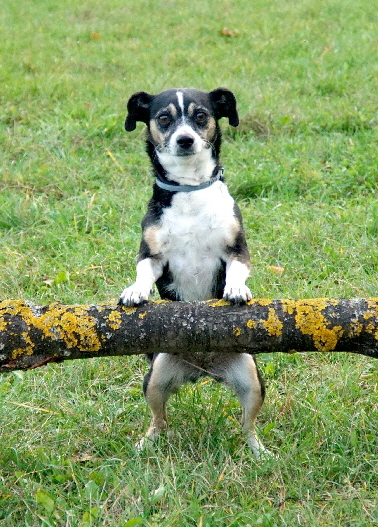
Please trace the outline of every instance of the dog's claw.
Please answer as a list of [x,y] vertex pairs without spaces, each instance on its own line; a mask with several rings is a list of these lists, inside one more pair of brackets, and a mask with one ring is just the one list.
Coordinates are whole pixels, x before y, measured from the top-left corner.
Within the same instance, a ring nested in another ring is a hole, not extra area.
[[232,302],[230,303],[241,305],[239,304],[244,304],[252,299],[252,295],[248,287],[244,286],[245,287],[231,287],[227,290],[224,291],[223,298],[227,301]]
[[149,294],[149,291],[141,290],[134,285],[136,284],[132,285],[132,286],[125,288],[121,295],[117,305],[122,305],[130,307],[141,305],[147,303]]

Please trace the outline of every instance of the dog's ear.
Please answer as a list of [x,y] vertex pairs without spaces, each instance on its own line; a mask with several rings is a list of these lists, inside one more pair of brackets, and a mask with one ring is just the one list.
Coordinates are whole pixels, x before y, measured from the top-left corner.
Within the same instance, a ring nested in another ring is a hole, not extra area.
[[230,126],[237,127],[239,123],[239,119],[238,114],[236,107],[236,100],[234,94],[230,90],[223,88],[218,88],[209,93],[210,99],[215,111],[215,116],[217,120],[223,117],[228,117]]
[[140,91],[132,95],[127,104],[127,108],[128,112],[125,123],[125,127],[126,131],[131,131],[135,130],[137,121],[141,121],[147,124],[149,120],[149,110],[150,106],[153,96],[145,92]]

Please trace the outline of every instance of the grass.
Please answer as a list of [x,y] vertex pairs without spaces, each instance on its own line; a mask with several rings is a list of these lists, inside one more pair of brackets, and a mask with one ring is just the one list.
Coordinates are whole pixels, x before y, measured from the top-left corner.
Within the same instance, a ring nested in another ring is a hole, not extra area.
[[[223,123],[223,160],[230,189],[241,206],[254,266],[249,285],[256,296],[282,298],[375,296],[378,287],[377,114],[376,9],[362,0],[269,1],[141,1],[23,2],[16,0],[5,5],[1,15],[0,156],[0,298],[25,298],[41,305],[58,299],[68,303],[93,303],[116,298],[125,285],[133,280],[142,217],[150,192],[150,173],[143,143],[143,126],[131,135],[122,131],[126,99],[136,90],[158,91],[172,86],[191,86],[210,90],[222,84],[236,92],[242,123],[237,131]],[[0,377],[1,446],[0,451],[0,526],[130,527],[134,525],[157,526],[378,526],[377,459],[378,367],[372,358],[330,353],[287,356],[267,355],[258,358],[268,386],[267,400],[258,422],[262,441],[278,456],[275,460],[256,462],[245,446],[238,424],[240,413],[235,397],[224,387],[210,383],[185,387],[170,403],[170,421],[175,435],[145,453],[136,452],[134,445],[148,425],[149,415],[140,390],[146,366],[142,358],[111,358],[54,365],[31,372],[16,372]],[[274,265],[286,269],[280,276],[274,272]]]

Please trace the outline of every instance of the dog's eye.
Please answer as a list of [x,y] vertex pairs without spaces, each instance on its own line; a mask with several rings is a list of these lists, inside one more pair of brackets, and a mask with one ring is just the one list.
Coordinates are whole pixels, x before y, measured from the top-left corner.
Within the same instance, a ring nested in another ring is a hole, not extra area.
[[201,111],[199,111],[198,113],[197,111],[195,118],[197,122],[201,124],[206,122],[207,118],[207,114],[205,112]]
[[171,117],[167,114],[161,114],[157,119],[160,125],[164,126],[168,126],[169,125],[171,121]]

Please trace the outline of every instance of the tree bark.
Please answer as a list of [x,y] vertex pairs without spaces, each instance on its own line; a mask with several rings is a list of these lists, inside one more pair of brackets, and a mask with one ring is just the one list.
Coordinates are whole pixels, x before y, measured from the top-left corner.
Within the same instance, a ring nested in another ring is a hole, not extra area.
[[141,354],[159,351],[177,354],[189,360],[193,353],[222,352],[249,352],[253,353],[280,352],[288,353],[299,352],[347,351],[378,358],[378,298],[366,299],[330,299],[284,300],[254,299],[244,306],[235,306],[221,300],[192,303],[163,301],[153,302],[134,308],[115,306],[110,304],[92,305],[64,305],[57,302],[47,306],[38,306],[19,300],[7,300],[0,302],[0,372],[7,372],[12,370],[36,368],[49,362],[104,356]]

